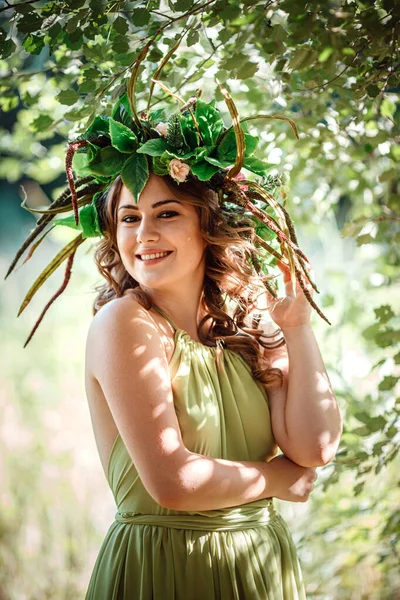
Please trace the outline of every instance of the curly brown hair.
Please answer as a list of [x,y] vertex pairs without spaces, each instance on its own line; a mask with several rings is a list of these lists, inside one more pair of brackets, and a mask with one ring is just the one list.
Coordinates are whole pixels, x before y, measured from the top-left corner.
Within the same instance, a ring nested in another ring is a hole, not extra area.
[[[201,301],[205,314],[198,326],[198,335],[201,342],[208,346],[215,346],[220,339],[224,346],[240,354],[250,367],[254,378],[267,387],[283,382],[282,370],[271,367],[264,349],[271,350],[286,344],[283,335],[275,339],[280,330],[268,335],[259,330],[260,313],[253,318],[251,329],[244,321],[255,308],[256,299],[265,288],[262,281],[267,277],[258,274],[256,267],[259,253],[254,244],[254,223],[237,209],[230,211],[229,205],[220,206],[218,194],[205,183],[190,175],[184,183],[177,183],[168,175],[162,178],[174,194],[181,200],[195,206],[198,213],[201,233],[207,244],[205,274]],[[126,270],[121,260],[117,244],[117,214],[119,198],[123,183],[119,175],[97,204],[101,227],[104,234],[97,246],[95,253],[95,262],[106,283],[95,288],[98,293],[94,303],[93,314],[112,299],[122,297],[127,290],[131,290],[140,304],[148,311],[153,305],[152,300]],[[228,312],[228,303],[233,307],[232,317]]]

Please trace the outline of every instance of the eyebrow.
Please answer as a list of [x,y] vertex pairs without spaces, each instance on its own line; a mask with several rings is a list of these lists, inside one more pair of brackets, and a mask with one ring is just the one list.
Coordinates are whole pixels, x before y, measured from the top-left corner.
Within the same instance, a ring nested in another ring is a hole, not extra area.
[[[165,199],[167,200],[163,200],[153,203],[151,207],[154,208],[170,203],[176,203],[182,205],[182,203],[177,200],[173,199]],[[138,206],[136,205],[131,204],[127,204],[120,207],[119,206],[118,212],[123,209],[130,209],[139,210]]]

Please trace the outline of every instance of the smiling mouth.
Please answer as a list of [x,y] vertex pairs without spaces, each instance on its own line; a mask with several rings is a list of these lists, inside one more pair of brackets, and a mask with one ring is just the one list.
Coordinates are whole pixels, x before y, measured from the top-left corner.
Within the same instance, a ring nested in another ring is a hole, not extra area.
[[136,255],[140,260],[144,262],[148,261],[152,261],[157,259],[164,258],[168,256],[173,252],[171,251],[167,251],[168,252],[147,253],[149,254]]

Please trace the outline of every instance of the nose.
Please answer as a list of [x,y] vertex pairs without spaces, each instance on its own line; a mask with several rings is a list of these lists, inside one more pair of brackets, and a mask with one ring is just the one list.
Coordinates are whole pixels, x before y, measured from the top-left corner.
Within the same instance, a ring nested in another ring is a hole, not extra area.
[[147,218],[143,216],[140,222],[139,227],[137,231],[137,242],[142,243],[158,241],[160,236],[157,229],[156,224],[153,219]]

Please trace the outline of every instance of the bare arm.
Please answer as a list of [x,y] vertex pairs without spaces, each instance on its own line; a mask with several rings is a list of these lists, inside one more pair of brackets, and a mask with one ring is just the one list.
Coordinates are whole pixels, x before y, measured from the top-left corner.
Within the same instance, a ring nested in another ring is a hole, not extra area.
[[266,351],[266,356],[271,360],[271,366],[280,368],[284,376],[284,385],[280,388],[272,388],[267,391],[269,399],[273,432],[277,443],[287,457],[302,466],[314,467],[327,464],[333,459],[338,447],[342,431],[342,420],[335,396],[311,325],[283,329],[286,345],[274,351]]
[[189,453],[177,474],[178,485],[177,492],[173,498],[164,500],[164,505],[176,510],[195,511],[211,510],[238,506],[270,497],[274,497],[293,502],[305,502],[313,488],[313,484],[317,477],[315,469],[301,467],[282,455],[275,458],[268,463],[256,461],[232,461],[207,457],[193,453]]
[[333,459],[338,447],[342,431],[342,421],[335,395],[330,382],[318,344],[310,324],[296,327],[291,327],[283,330],[288,351],[289,365],[289,374],[287,404],[285,410],[285,421],[287,438],[291,446],[304,449],[301,459],[307,460],[307,456],[316,456],[319,464],[325,464]]
[[301,502],[306,500],[315,479],[315,470],[301,467],[280,456],[268,463],[260,462],[240,462],[206,457],[189,451],[183,443],[174,407],[167,360],[160,333],[144,309],[129,299],[118,299],[103,307],[93,320],[88,336],[87,357],[92,372],[100,383],[123,441],[146,489],[156,502],[171,509],[188,511],[209,510],[235,506],[274,496],[287,500]]

